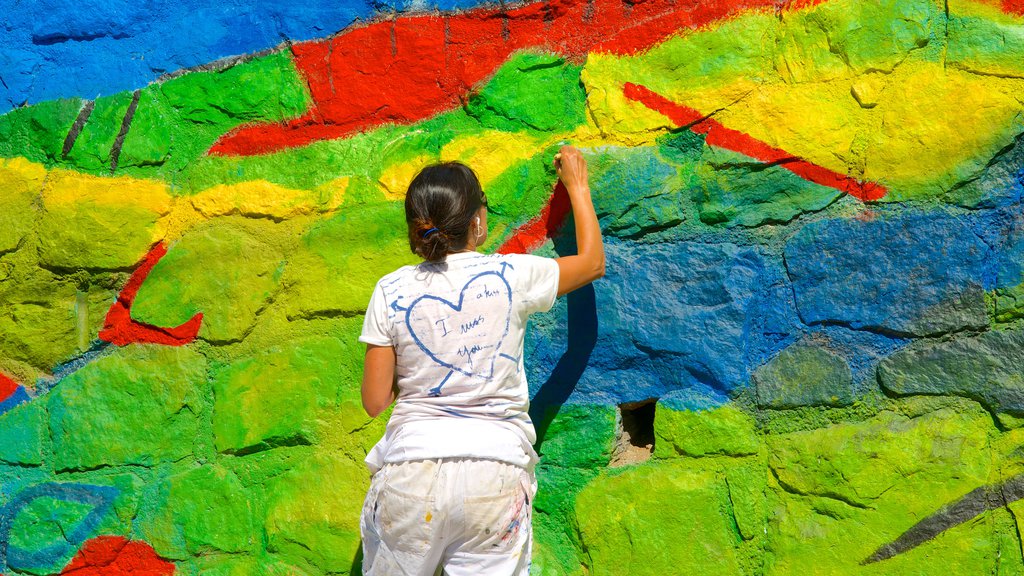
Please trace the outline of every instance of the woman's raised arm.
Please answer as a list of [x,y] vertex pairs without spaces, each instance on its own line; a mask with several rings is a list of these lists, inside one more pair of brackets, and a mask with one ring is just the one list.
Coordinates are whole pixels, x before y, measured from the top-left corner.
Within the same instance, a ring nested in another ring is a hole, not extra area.
[[558,296],[562,295],[588,284],[605,275],[605,258],[601,232],[589,188],[587,164],[579,150],[571,146],[562,146],[554,161],[560,179],[566,188],[572,207],[575,225],[577,245],[577,254],[556,259],[559,269]]

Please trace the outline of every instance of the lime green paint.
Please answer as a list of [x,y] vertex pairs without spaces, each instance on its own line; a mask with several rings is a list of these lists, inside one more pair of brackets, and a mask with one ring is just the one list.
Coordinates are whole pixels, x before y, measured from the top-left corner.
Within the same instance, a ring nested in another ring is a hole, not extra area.
[[154,242],[154,226],[159,214],[146,208],[129,205],[115,207],[90,205],[87,201],[68,205],[47,206],[37,222],[39,238],[39,255],[41,262],[51,267],[72,269],[76,268],[124,270],[129,269],[141,259]]
[[754,418],[731,404],[705,411],[696,412],[684,410],[680,411],[670,409],[663,404],[659,404],[656,409],[654,427],[655,437],[654,458],[672,458],[680,456],[698,457],[710,455],[744,456],[756,454],[761,449],[761,441],[756,432]]
[[997,322],[1009,322],[1024,317],[1024,283],[1009,288],[997,289],[987,298],[990,303],[993,320]]
[[140,290],[132,309],[133,319],[158,326],[176,326],[187,321],[196,313],[204,314],[198,337],[215,342],[231,342],[241,340],[254,327],[256,317],[279,287],[286,262],[282,253],[300,229],[293,223],[277,224],[268,220],[257,220],[238,217],[227,217],[217,222],[197,226],[169,248],[167,253],[155,266]]
[[[97,336],[107,310],[117,293],[111,284],[123,280],[103,273],[94,274],[82,273],[72,276],[59,275],[40,267],[33,250],[28,249],[9,255],[0,266],[0,276],[5,272],[9,274],[0,285],[0,301],[4,304],[0,309],[0,370],[25,382],[30,382],[48,372],[53,366],[83,351],[79,348],[79,315],[86,314],[86,339],[91,342]],[[78,306],[79,282],[83,285],[87,306]]]
[[213,429],[217,450],[224,452],[246,452],[282,445],[311,444],[317,442],[317,431],[322,413],[336,408],[339,388],[343,382],[337,359],[346,353],[339,340],[332,338],[313,338],[303,341],[292,341],[286,346],[275,346],[256,357],[238,361],[213,373],[214,396]]
[[[315,223],[302,237],[298,251],[289,258],[284,282],[288,287],[288,298],[284,306],[289,318],[300,317],[304,318],[341,313],[363,313],[376,281],[382,276],[405,264],[412,264],[422,261],[409,250],[403,206],[395,203],[347,207],[331,218]],[[337,251],[341,245],[347,248],[344,252]]]
[[306,561],[329,573],[347,572],[351,569],[359,547],[359,516],[362,505],[362,497],[369,483],[369,478],[363,463],[322,453],[274,480],[268,487],[270,492],[264,529],[268,539],[266,548],[269,552]]
[[697,570],[706,575],[756,573],[745,562],[749,548],[756,548],[756,542],[743,540],[732,513],[726,470],[692,462],[652,461],[617,473],[604,473],[588,485],[578,497],[576,510],[580,537],[583,543],[583,561],[588,574],[626,576],[675,574],[682,570]]

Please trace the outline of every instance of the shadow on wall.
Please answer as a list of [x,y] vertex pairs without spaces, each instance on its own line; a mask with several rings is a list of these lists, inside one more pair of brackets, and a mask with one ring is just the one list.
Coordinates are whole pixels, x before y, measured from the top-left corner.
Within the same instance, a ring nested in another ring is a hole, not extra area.
[[[556,364],[547,380],[540,387],[532,399],[529,414],[536,427],[537,440],[535,446],[538,451],[544,440],[548,427],[575,388],[586,368],[597,341],[598,325],[595,290],[592,284],[567,294],[567,343],[566,350]],[[576,248],[574,227],[570,225],[563,228],[562,237],[555,242],[555,250],[561,256],[575,254]]]

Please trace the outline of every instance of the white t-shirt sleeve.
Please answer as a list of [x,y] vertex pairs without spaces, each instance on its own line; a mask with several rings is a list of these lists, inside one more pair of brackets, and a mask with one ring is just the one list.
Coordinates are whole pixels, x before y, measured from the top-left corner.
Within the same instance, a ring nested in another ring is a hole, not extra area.
[[370,299],[364,319],[362,332],[358,340],[363,343],[381,346],[394,346],[393,332],[390,325],[387,302],[379,281],[374,289]]
[[523,300],[525,314],[531,314],[537,312],[544,312],[550,310],[556,300],[559,281],[559,268],[555,259],[530,255],[518,255],[513,261],[517,276],[518,289]]

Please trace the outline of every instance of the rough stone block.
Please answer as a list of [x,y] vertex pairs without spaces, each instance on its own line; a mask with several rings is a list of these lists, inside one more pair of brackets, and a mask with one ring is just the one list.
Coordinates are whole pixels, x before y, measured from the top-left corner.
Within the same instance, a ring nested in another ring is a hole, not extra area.
[[298,563],[311,563],[327,573],[351,570],[359,545],[359,517],[369,477],[364,464],[323,453],[312,458],[283,475],[268,487],[272,497],[268,503],[265,529],[268,540],[267,550],[285,559],[293,559]]
[[710,455],[743,456],[756,454],[760,450],[761,442],[756,432],[753,418],[732,405],[728,405],[702,411],[673,409],[663,403],[658,404],[654,425],[655,437],[654,458],[673,458],[679,456],[699,457]]
[[312,338],[284,347],[272,348],[256,356],[240,360],[215,372],[213,376],[214,399],[213,430],[217,450],[224,452],[242,453],[275,447],[317,442],[323,412],[337,406],[340,383],[350,375],[342,373],[337,360],[346,353],[340,341],[333,338]]
[[683,567],[700,567],[701,574],[753,574],[750,566],[744,566],[742,538],[730,511],[728,488],[724,479],[714,472],[695,468],[689,463],[666,462],[625,469],[624,473],[603,475],[591,482],[578,498],[576,509],[581,545],[587,552],[584,563],[592,575],[633,576],[675,574]]
[[139,292],[132,308],[132,315],[135,320],[157,326],[178,326],[200,312],[204,315],[198,337],[217,343],[227,343],[242,340],[256,322],[256,317],[279,286],[284,266],[281,244],[284,232],[269,222],[233,217],[196,227],[168,249],[168,253],[153,268]]
[[136,522],[139,531],[162,557],[181,560],[193,556],[217,553],[240,553],[253,552],[262,546],[256,527],[261,506],[231,472],[219,466],[210,464],[168,476],[159,486],[158,496]]
[[61,381],[48,396],[49,423],[54,453],[54,467],[58,470],[70,470],[129,464],[148,466],[177,460],[191,453],[199,428],[198,414],[202,409],[208,389],[205,358],[191,349],[141,345],[119,349],[110,355],[97,359]]
[[19,405],[0,415],[0,462],[17,465],[28,466],[40,466],[43,462],[43,442],[47,435],[45,403],[41,401],[30,401]]
[[[170,198],[163,184],[131,178],[102,178],[62,171],[52,171],[41,196],[43,209],[38,225],[40,261],[47,266],[68,269],[128,269],[140,260],[159,237],[155,225],[157,220],[170,211]],[[137,201],[124,203],[125,194],[130,194]]]
[[757,404],[762,407],[787,408],[802,406],[845,406],[851,404],[854,399],[852,372],[844,358],[821,347],[798,344],[786,349],[768,363],[756,370],[751,377],[756,388]]
[[942,213],[916,214],[911,213],[865,221],[853,219],[819,221],[805,226],[786,244],[785,257],[801,318],[809,324],[840,324],[851,328],[912,335],[931,335],[968,328],[983,328],[989,323],[981,284],[989,248],[967,219]]
[[1024,376],[1021,371],[1024,360],[1024,330],[992,330],[976,336],[963,336],[947,341],[923,341],[914,344],[884,360],[878,367],[879,380],[884,389],[902,395],[958,395],[976,400],[994,412],[1006,412],[1015,416],[1024,416]]
[[585,94],[579,81],[581,67],[568,63],[563,59],[551,54],[537,53],[527,53],[512,56],[485,86],[468,101],[467,110],[470,115],[477,118],[486,127],[509,131],[521,130],[525,127],[540,131],[569,130],[585,122]]
[[991,416],[967,402],[962,406],[927,412],[913,419],[887,411],[862,422],[846,422],[818,429],[768,436],[769,488],[769,510],[765,555],[772,560],[765,573],[775,575],[815,572],[823,567],[835,575],[867,570],[883,574],[919,572],[964,574],[990,572],[999,554],[987,513],[962,525],[945,526],[950,529],[883,562],[865,567],[861,564],[884,545],[891,542],[926,517],[992,481],[993,462],[988,440],[993,428]]

